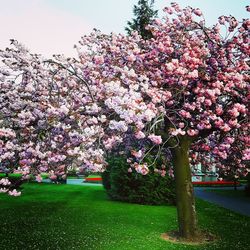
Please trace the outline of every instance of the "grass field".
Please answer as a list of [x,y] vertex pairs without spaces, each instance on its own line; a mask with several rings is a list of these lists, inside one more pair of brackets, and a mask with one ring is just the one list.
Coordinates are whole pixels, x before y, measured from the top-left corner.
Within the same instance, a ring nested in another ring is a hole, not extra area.
[[209,189],[206,191],[210,192],[214,192],[220,195],[231,197],[238,198],[236,199],[246,200],[250,202],[250,197],[248,197],[245,195],[245,191],[243,190],[227,190],[213,189]]
[[197,201],[200,226],[218,235],[220,239],[217,243],[208,245],[198,246],[183,245],[166,242],[160,238],[160,234],[177,228],[176,209],[172,206],[148,206],[109,201],[102,187],[92,187],[67,185],[39,184],[32,183],[24,185],[22,197],[11,197],[0,193],[0,219],[1,223],[0,232],[0,250],[6,250],[26,250],[30,249],[47,250],[51,249],[116,250],[141,250],[202,249],[219,250],[238,249],[243,250],[250,249],[250,218],[236,214],[227,210],[200,200]]
[[[10,173],[8,176],[8,177],[13,178],[21,178],[22,176],[22,174],[14,173]],[[44,179],[48,178],[49,174],[45,173],[42,173],[44,174],[41,174],[42,178]],[[6,176],[6,174],[4,173],[0,173],[0,178],[5,178]],[[32,176],[30,177],[34,179],[35,177],[33,175],[29,175]]]

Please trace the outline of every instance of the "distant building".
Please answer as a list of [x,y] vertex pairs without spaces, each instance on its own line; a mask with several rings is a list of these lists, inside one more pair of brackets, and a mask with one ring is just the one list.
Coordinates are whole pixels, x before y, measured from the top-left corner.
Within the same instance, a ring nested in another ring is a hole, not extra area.
[[192,166],[192,182],[196,182],[213,181],[217,181],[218,175],[216,172],[216,168],[214,166],[210,171],[206,171],[204,168],[203,169],[201,164],[197,164],[199,165]]

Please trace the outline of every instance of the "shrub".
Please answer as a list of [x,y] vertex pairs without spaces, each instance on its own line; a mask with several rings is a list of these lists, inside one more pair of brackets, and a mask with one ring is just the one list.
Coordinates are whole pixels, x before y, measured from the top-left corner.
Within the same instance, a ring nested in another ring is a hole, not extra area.
[[167,175],[164,177],[160,176],[159,174],[152,171],[146,175],[139,174],[134,171],[130,173],[128,170],[129,167],[124,157],[119,156],[115,157],[112,157],[107,160],[109,164],[106,170],[102,174],[103,184],[109,196],[112,200],[116,200],[128,202],[132,203],[145,204],[157,205],[166,204],[175,204],[175,198],[174,183],[172,179]]

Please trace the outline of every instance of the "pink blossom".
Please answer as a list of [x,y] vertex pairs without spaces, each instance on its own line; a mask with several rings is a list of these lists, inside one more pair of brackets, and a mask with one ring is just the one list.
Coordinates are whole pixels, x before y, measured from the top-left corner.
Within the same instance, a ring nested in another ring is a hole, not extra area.
[[231,127],[237,127],[238,125],[238,120],[236,119],[230,119],[228,123]]
[[215,125],[217,128],[221,128],[223,126],[224,122],[221,118],[219,118],[215,121]]
[[98,64],[103,64],[104,62],[104,57],[102,56],[95,56],[94,59],[95,63]]
[[125,122],[126,121],[119,121],[111,120],[109,124],[109,128],[112,130],[117,130],[122,132],[126,132],[128,128]]
[[242,159],[248,161],[250,160],[250,148],[247,149],[246,148],[243,152],[243,156]]
[[230,126],[227,124],[225,124],[221,127],[219,128],[225,132],[227,132],[231,130]]
[[236,109],[240,112],[244,114],[244,112],[245,114],[247,110],[245,105],[243,104],[237,103],[235,104],[234,105],[234,109]]
[[201,10],[198,8],[197,8],[193,10],[193,13],[198,16],[201,16],[202,14]]
[[136,56],[132,54],[130,54],[127,58],[127,59],[129,62],[133,62],[136,61]]
[[14,196],[16,197],[21,195],[21,192],[19,192],[15,189],[13,189],[13,190],[8,192],[9,195]]
[[205,129],[205,124],[201,123],[202,124],[198,124],[197,127],[198,130],[202,130]]
[[189,136],[193,136],[198,135],[199,131],[194,129],[189,129],[188,128],[187,133]]
[[238,115],[240,114],[236,108],[232,108],[234,109],[229,110],[229,114],[234,117],[240,116]]
[[162,139],[161,136],[156,135],[154,134],[150,134],[148,137],[153,143],[158,145],[162,143]]
[[160,174],[161,174],[162,177],[165,177],[166,173],[166,170],[161,170]]
[[223,110],[221,106],[217,106],[219,107],[216,107],[216,114],[218,115],[222,115],[223,114]]
[[137,172],[143,175],[145,175],[149,173],[149,169],[147,165],[147,163],[141,164],[135,163],[133,166]]
[[57,176],[54,174],[52,174],[49,178],[53,181],[57,180]]
[[170,7],[165,7],[164,10],[166,12],[170,15],[173,14],[173,9]]
[[219,23],[222,25],[226,24],[225,23],[225,17],[224,16],[220,16],[219,19]]
[[179,128],[184,128],[185,126],[186,125],[182,122],[178,124]]
[[135,157],[137,158],[141,158],[143,154],[142,151],[142,150],[137,151],[133,150],[131,150],[131,154]]
[[106,149],[108,149],[108,150],[113,148],[117,143],[121,143],[122,142],[122,138],[121,138],[118,136],[112,136],[110,137],[109,137],[105,140],[103,140],[103,143]]
[[209,99],[205,99],[205,105],[207,106],[211,106],[212,105],[212,101]]
[[225,140],[227,143],[232,144],[235,140],[235,138],[231,137],[226,137]]
[[171,132],[172,135],[175,136],[180,135],[178,134],[183,135],[187,134],[186,133],[185,131],[180,128],[178,129],[173,129]]
[[1,179],[0,180],[0,185],[7,186],[11,185],[11,183],[7,178],[3,178]]
[[135,134],[135,136],[137,139],[141,139],[145,138],[145,134],[141,131],[137,131]]
[[198,78],[199,74],[198,76],[198,71],[196,70],[193,71],[188,73],[187,77],[190,78],[195,79],[193,78]]
[[13,131],[11,130],[13,129],[6,128],[2,127],[4,128],[0,128],[0,137],[4,137],[15,138],[16,136],[15,132]]
[[42,182],[43,179],[41,175],[37,175],[35,179],[36,179],[37,182]]
[[8,191],[8,189],[4,187],[5,188],[0,188],[0,193],[7,193]]
[[174,173],[173,168],[169,168],[168,173],[170,177],[174,178]]
[[191,118],[191,116],[190,112],[184,110],[180,110],[182,111],[179,111],[179,114],[185,118]]
[[174,64],[170,62],[171,63],[167,63],[166,66],[167,71],[172,72],[175,68]]

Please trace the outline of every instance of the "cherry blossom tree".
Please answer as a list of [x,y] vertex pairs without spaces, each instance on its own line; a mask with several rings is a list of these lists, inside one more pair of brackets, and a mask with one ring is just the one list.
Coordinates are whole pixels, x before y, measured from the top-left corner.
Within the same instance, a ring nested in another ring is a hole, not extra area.
[[[145,41],[136,33],[129,37],[121,35],[104,35],[97,31],[88,36],[83,37],[78,47],[80,62],[79,68],[87,82],[97,87],[94,97],[102,108],[103,114],[107,119],[103,142],[107,150],[122,142],[128,143],[128,138],[133,141],[137,141],[139,146],[130,151],[131,171],[136,171],[142,174],[147,174],[149,170],[148,164],[142,161],[150,151],[157,149],[156,158],[163,154],[169,159],[169,164],[173,166],[176,185],[179,232],[180,236],[190,240],[196,239],[199,234],[197,223],[193,190],[191,179],[190,159],[195,151],[200,151],[197,145],[204,144],[208,153],[214,155],[214,161],[222,168],[221,158],[225,160],[230,156],[229,149],[233,139],[237,134],[237,138],[244,137],[244,132],[249,126],[249,73],[249,20],[237,21],[233,16],[221,16],[216,24],[209,29],[206,25],[201,10],[189,7],[182,9],[176,3],[172,3],[170,7],[165,8],[166,16],[163,20],[156,19],[153,24],[148,26],[153,35],[152,39]],[[232,148],[232,153],[240,152],[237,163],[243,174],[249,171],[243,161],[249,160],[247,145],[243,139],[241,146],[236,144]],[[218,146],[213,148],[213,143]]]
[[[221,158],[226,160],[232,152],[237,153],[237,163],[244,173],[249,171],[245,162],[249,160],[249,149],[246,142],[249,136],[246,132],[249,127],[249,31],[250,23],[248,19],[240,22],[231,16],[221,16],[217,24],[210,28],[207,27],[201,11],[190,7],[182,9],[175,3],[165,8],[166,16],[163,20],[157,19],[148,28],[154,37],[145,41],[135,32],[130,36],[110,34],[106,35],[96,31],[82,38],[77,48],[79,59],[68,59],[57,55],[52,61],[31,54],[15,42],[16,49],[9,49],[0,54],[10,72],[1,71],[0,79],[2,98],[8,100],[1,103],[1,127],[0,132],[1,160],[5,165],[19,166],[24,176],[31,172],[51,171],[63,175],[66,167],[75,162],[95,171],[101,171],[105,165],[104,157],[106,151],[123,144],[130,164],[128,171],[136,171],[142,174],[148,174],[150,166],[145,160],[148,154],[155,152],[155,161],[160,157],[165,157],[165,163],[172,167],[176,185],[179,236],[191,241],[200,237],[197,221],[191,176],[190,163],[198,152],[214,155],[213,160],[223,169]],[[21,75],[22,81],[10,79],[9,75],[13,76],[13,71],[16,78]],[[165,165],[155,170],[165,175]],[[232,146],[232,138],[242,142]]]
[[[74,73],[59,66],[59,61],[66,61],[69,68],[72,61],[64,59],[60,56],[56,56],[57,64],[52,64],[50,60],[47,60],[38,55],[31,54],[27,49],[16,41],[12,41],[12,47],[0,52],[2,60],[5,66],[1,68],[0,119],[0,149],[1,153],[0,158],[1,165],[9,168],[10,172],[16,172],[21,173],[24,179],[29,179],[31,175],[35,175],[38,182],[42,180],[40,173],[45,172],[49,172],[51,180],[56,181],[66,178],[67,167],[71,166],[72,164],[80,166],[84,164],[90,169],[99,170],[103,168],[102,150],[93,144],[99,144],[99,139],[102,132],[102,128],[99,124],[99,118],[94,115],[98,110],[97,106],[93,102],[86,86],[76,77]],[[12,194],[12,187],[6,179],[0,192],[8,192]]]

